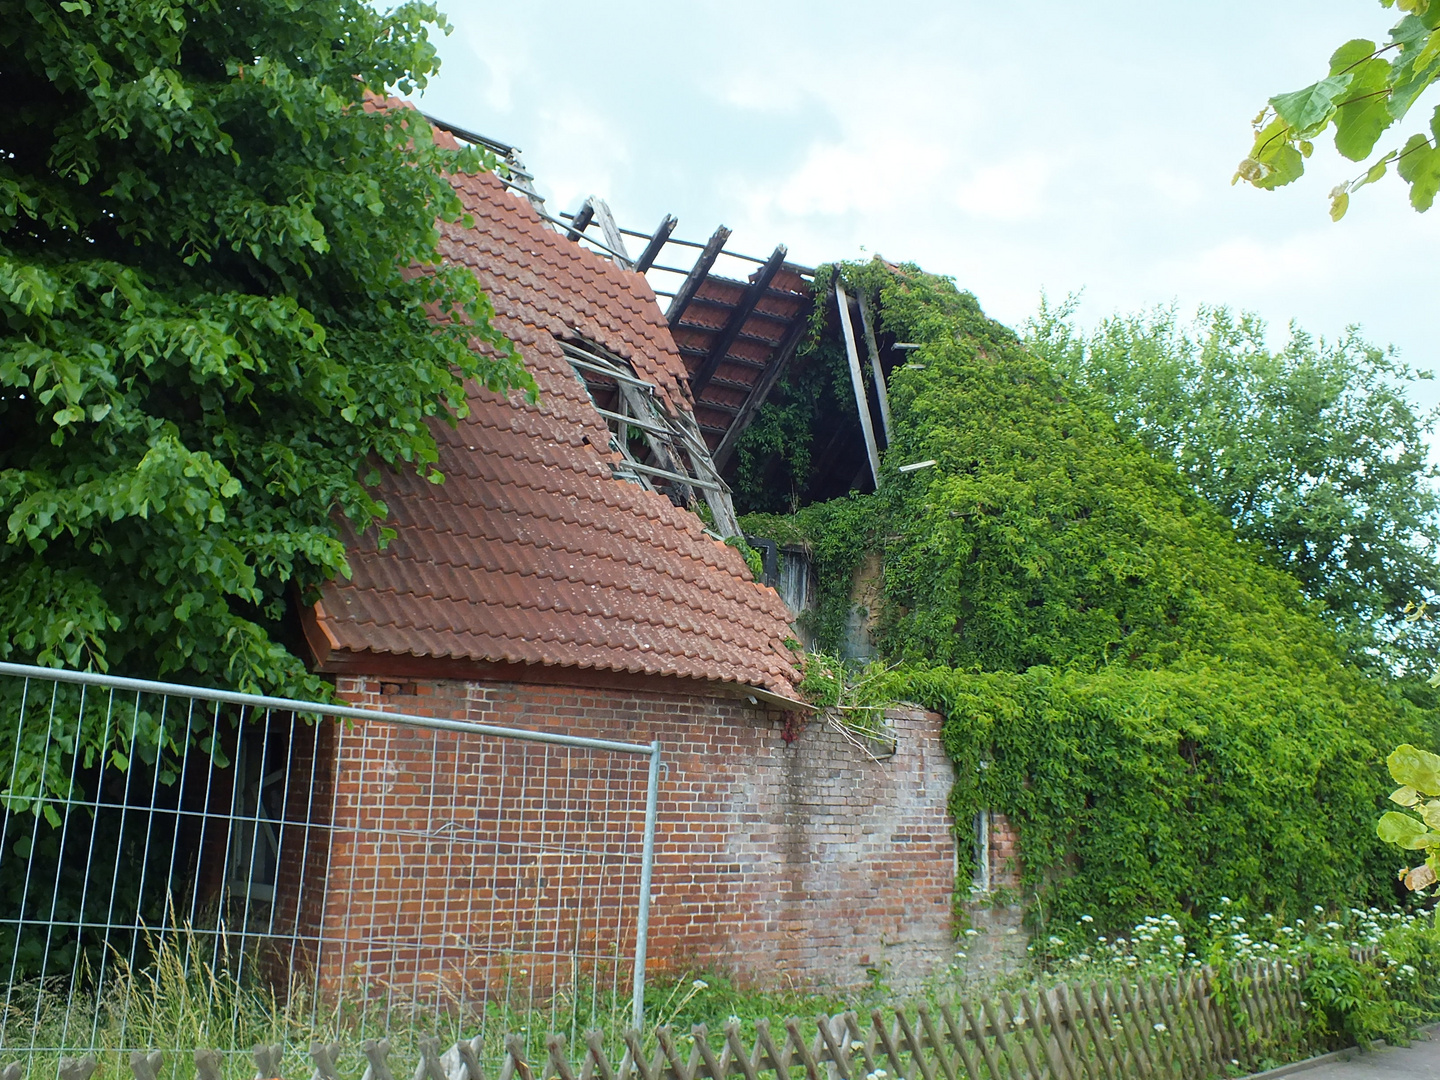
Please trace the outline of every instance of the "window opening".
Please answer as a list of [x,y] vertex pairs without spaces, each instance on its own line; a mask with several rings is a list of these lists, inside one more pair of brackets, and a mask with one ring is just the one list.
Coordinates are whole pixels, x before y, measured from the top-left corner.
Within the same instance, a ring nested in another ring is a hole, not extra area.
[[278,878],[281,824],[283,820],[286,780],[284,740],[277,734],[261,730],[246,730],[239,741],[235,770],[235,786],[232,804],[232,834],[226,885],[231,896],[243,902],[274,903]]
[[973,827],[973,847],[974,853],[971,889],[973,894],[984,896],[993,892],[993,885],[990,846],[990,811],[981,811],[975,815]]
[[613,476],[668,495],[678,505],[693,507],[697,490],[709,506],[721,537],[736,536],[740,531],[728,486],[721,478],[694,418],[689,412],[673,413],[655,392],[655,385],[638,377],[631,363],[597,344],[582,338],[561,340],[560,345],[596,409],[610,430],[610,449],[622,459],[612,464]]

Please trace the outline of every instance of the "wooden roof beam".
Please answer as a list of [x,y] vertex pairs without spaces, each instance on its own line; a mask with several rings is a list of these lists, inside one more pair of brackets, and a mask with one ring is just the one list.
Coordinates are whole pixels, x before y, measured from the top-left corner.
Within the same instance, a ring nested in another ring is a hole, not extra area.
[[713,456],[717,469],[724,469],[739,440],[783,373],[808,328],[808,312],[803,310],[797,314],[777,353],[751,390],[741,410],[724,434]]
[[773,279],[783,265],[788,250],[783,244],[778,246],[750,284],[741,301],[731,313],[725,327],[717,337],[705,362],[691,379],[692,394],[698,398],[722,362],[758,303],[765,295]]
[[682,285],[673,298],[667,312],[667,321],[672,329],[676,327],[693,297],[705,279],[732,232],[726,226],[720,225],[704,247]]
[[640,273],[644,273],[650,269],[678,224],[677,218],[672,215],[667,214],[649,240],[646,246],[635,263],[635,270]]

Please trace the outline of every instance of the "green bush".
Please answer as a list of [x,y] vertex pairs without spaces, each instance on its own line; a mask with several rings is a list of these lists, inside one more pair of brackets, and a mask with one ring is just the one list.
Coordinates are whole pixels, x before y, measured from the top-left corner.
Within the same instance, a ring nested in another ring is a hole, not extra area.
[[1034,897],[1034,916],[1043,923],[1091,914],[1106,928],[1125,927],[1147,912],[1168,911],[1190,924],[1216,908],[1222,896],[1243,897],[1255,911],[1303,912],[1318,904],[1326,907],[1393,903],[1396,856],[1375,834],[1374,822],[1386,787],[1380,763],[1395,733],[1423,726],[1415,710],[1358,675],[1333,682],[1289,680],[1267,672],[1217,664],[1211,669],[1152,671],[1113,667],[1094,672],[1037,668],[1024,673],[965,673],[938,667],[895,672],[888,692],[919,701],[944,714],[943,743],[958,768],[950,805],[956,821],[968,821],[980,808],[1006,812],[1020,834],[1025,885]]

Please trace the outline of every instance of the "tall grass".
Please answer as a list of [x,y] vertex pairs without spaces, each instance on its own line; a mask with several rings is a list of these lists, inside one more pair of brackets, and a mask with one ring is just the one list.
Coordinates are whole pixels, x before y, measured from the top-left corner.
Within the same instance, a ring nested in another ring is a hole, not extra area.
[[[339,1042],[341,1074],[359,1077],[366,1067],[361,1048],[368,1039],[389,1041],[391,1071],[402,1080],[412,1072],[424,1042],[433,1038],[443,1050],[459,1040],[479,1040],[477,1056],[489,1066],[504,1059],[506,1035],[519,1036],[531,1060],[545,1059],[547,1035],[558,1032],[577,1045],[589,1031],[600,1031],[608,1055],[623,1056],[623,1033],[630,1025],[632,1001],[614,979],[594,978],[533,1007],[495,1002],[467,1002],[438,993],[421,1002],[380,985],[365,995],[316,996],[308,971],[277,972],[274,962],[255,949],[243,958],[229,952],[226,937],[184,927],[146,933],[143,965],[116,953],[102,971],[78,970],[68,975],[21,981],[9,987],[0,1006],[0,1062],[25,1061],[29,1080],[59,1077],[63,1058],[94,1054],[101,1077],[127,1078],[131,1051],[160,1049],[165,1055],[161,1075],[169,1080],[185,1080],[196,1075],[193,1054],[198,1048],[218,1051],[225,1080],[253,1080],[256,1071],[250,1055],[256,1046],[281,1046],[283,1076],[311,1075],[310,1044]],[[740,991],[719,975],[656,979],[645,996],[650,1041],[657,1025],[736,1021],[753,1036],[754,1020],[843,1010],[850,1000],[796,992],[766,993]]]

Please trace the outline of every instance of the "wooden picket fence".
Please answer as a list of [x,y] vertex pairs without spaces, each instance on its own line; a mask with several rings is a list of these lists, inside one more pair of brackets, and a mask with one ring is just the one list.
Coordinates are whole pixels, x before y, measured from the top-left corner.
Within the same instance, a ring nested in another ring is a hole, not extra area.
[[[757,1020],[755,1041],[747,1044],[733,1021],[716,1033],[698,1024],[686,1035],[661,1026],[647,1039],[633,1029],[622,1036],[623,1050],[608,1052],[600,1032],[587,1033],[577,1055],[559,1035],[546,1036],[544,1054],[532,1054],[518,1035],[507,1035],[498,1068],[483,1065],[481,1039],[458,1042],[443,1052],[435,1039],[421,1039],[414,1072],[391,1065],[389,1043],[370,1039],[361,1046],[364,1080],[437,1080],[945,1080],[1197,1080],[1249,1071],[1305,1056],[1307,1024],[1297,968],[1279,963],[1235,969],[1224,984],[1210,971],[1074,986],[1061,985],[1042,992],[999,993],[977,1001],[871,1012],[867,1020],[853,1011],[803,1024],[792,1018],[778,1027]],[[342,1044],[312,1043],[309,1080],[343,1080],[356,1069],[344,1067]],[[203,1049],[194,1054],[196,1080],[221,1080],[234,1075],[221,1054]],[[282,1077],[283,1046],[255,1048],[256,1080]],[[161,1080],[164,1055],[156,1051],[129,1055],[135,1080]],[[91,1080],[99,1061],[92,1055],[61,1059],[59,1080]],[[22,1080],[24,1071],[18,1063],[0,1069],[0,1080]]]

